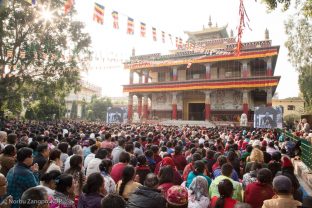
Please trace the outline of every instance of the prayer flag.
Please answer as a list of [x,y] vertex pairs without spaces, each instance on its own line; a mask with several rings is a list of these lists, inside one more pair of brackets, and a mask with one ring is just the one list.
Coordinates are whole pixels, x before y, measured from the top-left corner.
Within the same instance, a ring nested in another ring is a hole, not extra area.
[[113,21],[113,28],[115,29],[119,29],[118,16],[118,12],[117,11],[113,11],[112,13]]
[[141,37],[145,37],[146,33],[146,24],[142,22],[140,23],[141,25],[140,29],[141,27]]
[[169,38],[171,42],[172,45],[172,35],[170,34],[168,34]]
[[156,28],[153,27],[152,29],[153,39],[155,41],[157,41],[156,32]]
[[127,34],[132,35],[134,34],[134,20],[132,18],[128,17],[127,28]]
[[179,48],[179,39],[180,38],[176,37],[176,48]]
[[94,11],[93,20],[100,24],[103,24],[104,22],[104,11],[105,7],[103,5],[96,3],[95,2],[95,7]]
[[64,6],[65,14],[68,14],[71,10],[74,4],[74,0],[67,0]]
[[28,3],[34,5],[36,4],[36,0],[24,0]]
[[165,43],[165,33],[166,32],[162,31],[162,42]]

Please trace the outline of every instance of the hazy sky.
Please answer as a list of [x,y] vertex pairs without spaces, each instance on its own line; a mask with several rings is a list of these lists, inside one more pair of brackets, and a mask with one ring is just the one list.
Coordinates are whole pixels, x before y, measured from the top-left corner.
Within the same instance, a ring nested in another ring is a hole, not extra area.
[[[133,47],[136,51],[136,55],[159,52],[164,53],[175,47],[175,36],[179,36],[186,40],[187,36],[183,32],[201,30],[203,26],[208,27],[209,15],[212,19],[213,25],[217,22],[218,26],[228,25],[228,34],[232,28],[236,37],[239,20],[238,14],[239,0],[156,0],[158,1],[147,0],[76,0],[76,8],[78,12],[78,18],[86,23],[86,29],[90,34],[92,38],[92,45],[95,56],[112,59],[129,59]],[[278,10],[268,14],[265,6],[258,1],[250,0],[245,0],[245,7],[250,20],[249,24],[252,30],[246,28],[243,35],[243,42],[248,41],[253,41],[264,40],[264,32],[267,27],[269,29],[272,45],[280,45],[280,49],[277,64],[275,70],[275,75],[282,76],[277,90],[280,98],[292,97],[297,96],[299,92],[298,81],[298,75],[294,68],[288,60],[287,54],[288,52],[284,45],[287,38],[284,27],[284,23],[288,18],[290,12],[284,13]],[[122,91],[122,84],[128,84],[129,76],[128,70],[123,69],[122,63],[111,62],[107,59],[92,62],[88,72],[82,73],[87,81],[102,87],[102,94],[105,96],[125,96]],[[92,20],[94,8],[94,1],[105,6],[104,24],[102,25],[96,23]],[[134,35],[130,36],[126,34],[127,24],[127,15],[134,19],[135,28]],[[119,30],[113,30],[113,21],[111,14],[114,10],[119,12]],[[161,41],[161,31],[172,34],[173,38],[173,44],[170,43],[168,36],[164,45]],[[140,22],[146,23],[146,38],[140,38]],[[154,42],[152,39],[152,27],[156,27],[158,41]]]

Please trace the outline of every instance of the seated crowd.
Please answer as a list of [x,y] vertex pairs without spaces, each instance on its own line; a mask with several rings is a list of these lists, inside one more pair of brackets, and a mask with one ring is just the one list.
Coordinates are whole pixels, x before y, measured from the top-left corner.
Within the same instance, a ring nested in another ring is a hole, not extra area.
[[0,162],[0,208],[116,208],[166,208],[262,208],[283,208],[312,207],[312,198],[305,195],[294,173],[294,168],[291,159],[296,153],[295,146],[289,138],[273,129],[231,128],[211,128],[186,126],[182,127],[140,124],[141,125],[102,124],[70,121],[55,123],[27,123],[12,121],[6,123],[0,132],[0,145],[1,149]]

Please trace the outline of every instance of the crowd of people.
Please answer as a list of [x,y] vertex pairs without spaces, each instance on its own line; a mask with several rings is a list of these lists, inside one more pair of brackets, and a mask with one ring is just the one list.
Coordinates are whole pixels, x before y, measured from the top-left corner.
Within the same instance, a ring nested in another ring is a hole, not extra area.
[[304,195],[299,182],[294,173],[294,168],[291,158],[296,155],[296,145],[284,134],[272,129],[234,128],[210,128],[191,126],[184,127],[140,124],[106,124],[68,121],[56,122],[30,122],[8,121],[1,127],[0,136],[0,208],[114,208],[166,208],[262,208],[279,208],[312,207],[312,198]]

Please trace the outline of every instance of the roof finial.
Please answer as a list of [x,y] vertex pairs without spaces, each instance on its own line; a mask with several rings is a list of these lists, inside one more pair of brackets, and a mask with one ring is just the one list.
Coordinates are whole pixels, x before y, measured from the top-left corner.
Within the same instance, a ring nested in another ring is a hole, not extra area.
[[230,37],[233,38],[234,37],[234,33],[232,28],[230,32]]
[[211,27],[212,27],[211,16],[210,14],[209,19],[208,26]]
[[265,34],[265,40],[269,40],[270,39],[269,35],[269,31],[266,27]]

